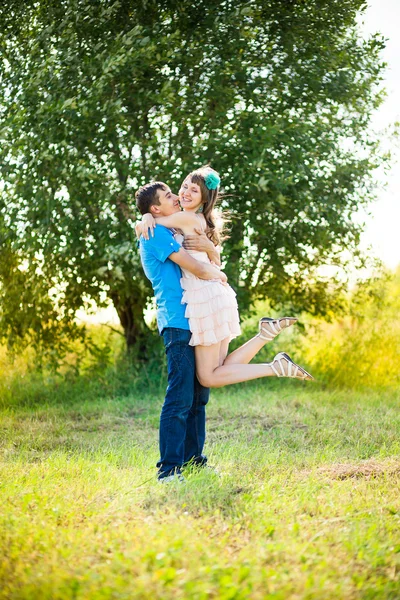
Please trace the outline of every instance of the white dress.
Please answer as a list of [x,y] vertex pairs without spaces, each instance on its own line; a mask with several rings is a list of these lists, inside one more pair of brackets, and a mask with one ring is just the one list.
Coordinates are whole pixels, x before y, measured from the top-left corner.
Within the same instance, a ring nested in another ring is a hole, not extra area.
[[[193,346],[201,345],[206,346],[215,344],[227,338],[231,340],[241,334],[236,294],[230,286],[219,281],[202,280],[183,268],[182,269],[181,285],[183,290],[182,303],[186,304],[185,316],[188,318],[190,330],[192,334],[189,344]],[[206,252],[200,251],[186,250],[190,255],[200,262],[211,263]],[[175,234],[175,238],[180,244],[183,240],[183,235]]]

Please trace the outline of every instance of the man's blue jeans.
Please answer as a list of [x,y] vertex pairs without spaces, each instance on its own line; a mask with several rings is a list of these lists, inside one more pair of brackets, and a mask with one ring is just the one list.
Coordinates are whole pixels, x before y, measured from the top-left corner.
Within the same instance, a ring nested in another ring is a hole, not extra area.
[[160,449],[160,460],[157,464],[159,471],[159,478],[166,476],[190,461],[199,464],[206,464],[207,458],[202,453],[205,440],[205,407],[209,399],[209,389],[201,386],[196,377],[194,348],[188,344],[192,333],[188,330],[173,328],[165,328],[162,333],[167,357],[168,377],[168,385],[160,419],[160,433],[159,437]]

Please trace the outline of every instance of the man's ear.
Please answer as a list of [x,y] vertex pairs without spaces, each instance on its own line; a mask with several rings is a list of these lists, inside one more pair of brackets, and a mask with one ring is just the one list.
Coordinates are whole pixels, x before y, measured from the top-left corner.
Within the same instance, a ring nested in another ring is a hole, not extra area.
[[160,207],[156,205],[151,205],[150,208],[150,213],[154,216],[160,214]]

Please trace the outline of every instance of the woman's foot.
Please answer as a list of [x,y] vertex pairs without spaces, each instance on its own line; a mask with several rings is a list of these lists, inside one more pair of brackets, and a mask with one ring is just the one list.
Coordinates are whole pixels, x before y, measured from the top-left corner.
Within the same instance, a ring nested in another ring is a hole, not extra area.
[[277,377],[281,377],[296,378],[302,380],[311,380],[315,379],[304,369],[298,365],[285,353],[281,352],[276,355],[274,359],[270,365],[273,371]]
[[259,332],[258,336],[262,339],[267,341],[271,341],[284,329],[291,326],[296,323],[298,319],[293,317],[286,317],[275,319],[266,317],[262,317],[259,322]]

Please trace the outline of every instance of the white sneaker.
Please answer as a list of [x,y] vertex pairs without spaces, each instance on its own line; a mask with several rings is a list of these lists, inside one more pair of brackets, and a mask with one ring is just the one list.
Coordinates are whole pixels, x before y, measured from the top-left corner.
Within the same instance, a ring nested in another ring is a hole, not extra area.
[[168,476],[161,478],[158,479],[159,482],[163,484],[177,482],[181,484],[186,482],[186,480],[182,474],[180,473],[175,473]]

